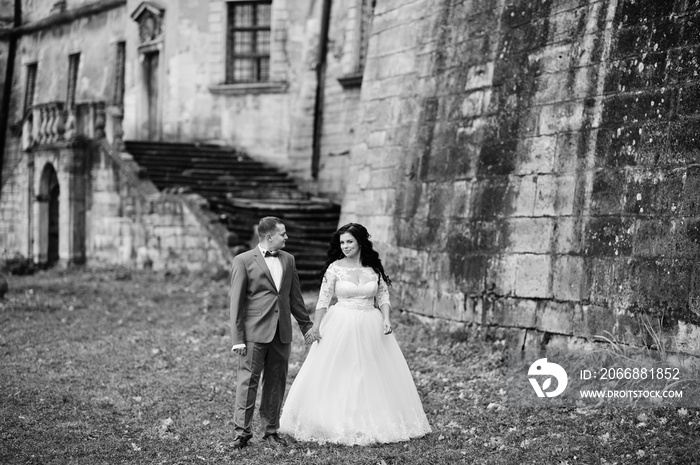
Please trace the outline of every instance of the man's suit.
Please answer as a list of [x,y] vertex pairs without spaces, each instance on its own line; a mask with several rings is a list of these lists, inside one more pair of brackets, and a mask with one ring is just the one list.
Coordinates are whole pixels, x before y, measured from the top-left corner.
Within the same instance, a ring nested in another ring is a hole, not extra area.
[[286,383],[289,357],[291,353],[292,330],[291,315],[295,318],[304,334],[311,329],[313,325],[306,310],[302,296],[294,257],[290,254],[280,250],[276,259],[282,264],[282,274],[279,291],[276,286],[259,246],[234,258],[231,275],[230,302],[230,314],[234,347],[237,344],[246,344],[246,356],[239,356],[239,363],[234,420],[236,436],[248,439],[252,436],[251,425],[260,375],[264,372],[260,414],[266,436],[277,432]]

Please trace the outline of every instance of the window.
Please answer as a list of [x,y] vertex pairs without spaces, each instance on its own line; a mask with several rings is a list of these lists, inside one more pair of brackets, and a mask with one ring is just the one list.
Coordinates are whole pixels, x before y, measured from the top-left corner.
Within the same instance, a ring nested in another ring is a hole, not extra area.
[[348,68],[348,73],[338,78],[338,82],[345,88],[356,88],[361,86],[365,66],[373,16],[376,5],[376,0],[356,0],[357,7],[355,36],[353,49],[352,62]]
[[123,104],[125,88],[125,42],[117,42],[115,66],[115,77],[113,95],[113,105],[122,106]]
[[228,2],[227,54],[226,67],[226,83],[240,83],[263,82],[269,81],[270,50],[271,36],[271,2]]
[[76,95],[76,91],[78,74],[80,59],[80,53],[77,53],[69,55],[68,82],[66,104],[69,108],[75,106]]
[[25,115],[29,110],[30,111],[34,104],[35,91],[37,71],[37,63],[27,65],[27,72],[25,93],[24,110]]
[[355,72],[359,74],[363,73],[365,65],[372,20],[376,4],[376,0],[361,0],[361,6],[359,30],[359,36],[357,62]]

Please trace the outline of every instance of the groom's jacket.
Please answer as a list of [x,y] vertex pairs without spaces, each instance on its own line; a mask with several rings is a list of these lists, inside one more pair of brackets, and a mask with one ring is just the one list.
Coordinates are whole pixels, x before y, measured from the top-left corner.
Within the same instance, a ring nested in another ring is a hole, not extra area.
[[304,305],[293,255],[280,250],[279,257],[283,270],[281,286],[278,292],[260,249],[256,247],[251,250],[240,254],[234,257],[231,274],[230,299],[230,317],[234,345],[250,342],[267,343],[271,342],[278,328],[280,339],[283,343],[290,343],[292,338],[291,315],[295,318],[304,334],[313,326]]

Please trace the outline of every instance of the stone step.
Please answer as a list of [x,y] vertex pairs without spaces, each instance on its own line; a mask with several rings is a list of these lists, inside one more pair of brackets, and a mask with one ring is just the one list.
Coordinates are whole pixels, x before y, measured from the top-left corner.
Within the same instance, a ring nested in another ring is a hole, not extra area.
[[317,287],[319,283],[319,274],[325,263],[328,243],[338,224],[341,207],[325,199],[315,197],[298,189],[295,181],[285,173],[275,168],[254,160],[247,155],[231,148],[211,145],[158,142],[126,141],[126,148],[160,191],[182,191],[198,193],[207,199],[210,210],[206,215],[222,223],[238,238],[236,250],[249,247],[255,226],[260,218],[266,216],[277,216],[285,222],[290,238],[285,249],[296,256],[298,270],[303,286]]

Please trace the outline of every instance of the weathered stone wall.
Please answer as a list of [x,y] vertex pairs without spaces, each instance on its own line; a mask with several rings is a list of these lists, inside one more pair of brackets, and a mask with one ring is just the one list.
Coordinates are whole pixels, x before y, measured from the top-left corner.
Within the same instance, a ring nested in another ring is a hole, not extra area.
[[682,345],[697,346],[700,318],[697,151],[698,137],[698,1],[665,2],[632,0],[458,1],[378,1],[362,92],[362,124],[352,153],[342,221],[355,220],[367,225],[395,278],[394,303],[422,314],[484,326],[507,327],[522,347],[605,334],[633,343],[642,341],[641,315],[663,318],[664,329]]
[[52,14],[67,10],[73,10],[77,8],[96,3],[101,0],[63,0],[63,3],[59,0],[22,0],[22,24],[35,22],[45,18]]
[[359,119],[360,86],[344,88],[337,79],[353,74],[356,65],[355,58],[356,48],[359,44],[359,0],[341,0],[332,2],[328,35],[328,46],[323,91],[322,128],[321,132],[318,174],[315,180],[312,175],[313,130],[317,80],[316,67],[319,61],[318,50],[323,2],[316,2],[316,8],[306,26],[307,51],[305,55],[305,70],[296,77],[301,80],[294,108],[295,116],[292,121],[290,156],[290,171],[306,189],[339,201],[342,197],[347,177],[346,167]]
[[27,229],[28,193],[28,167],[25,158],[20,155],[24,154],[19,149],[17,139],[9,139],[6,144],[0,198],[0,260],[19,254],[23,256],[29,256],[29,249]]
[[[21,208],[23,188],[18,182],[22,177],[17,178],[21,169],[18,165],[19,161],[16,156],[16,141],[6,137],[2,161],[2,179],[0,179],[0,259],[7,255],[9,250],[15,250],[21,248],[21,232],[13,221],[17,216],[17,210]],[[4,89],[6,78],[10,40],[10,32],[13,26],[14,16],[14,3],[9,0],[0,0],[0,108],[3,108],[4,100]]]
[[[180,269],[227,268],[230,257],[227,248],[216,241],[216,234],[209,232],[197,214],[197,199],[187,200],[183,196],[162,194],[147,180],[139,179],[137,173],[130,168],[136,166],[128,161],[129,154],[114,153],[110,156],[106,150],[96,150],[90,171],[91,187],[88,197],[88,207],[86,213],[88,263],[92,265],[107,264],[119,264],[135,267],[152,267],[156,269]],[[121,157],[126,157],[126,161],[122,161]]]
[[[76,90],[76,102],[95,101],[111,101],[113,96],[116,59],[116,42],[124,38],[125,8],[116,8],[99,14],[83,17],[69,23],[54,26],[49,30],[42,30],[21,36],[18,48],[18,60],[15,70],[16,82],[21,83],[20,92],[14,94],[13,98],[23,102],[26,79],[26,64],[37,63],[37,74],[34,104],[58,101],[66,102],[69,65],[69,54],[80,53],[80,60]],[[14,121],[21,120],[22,104],[16,106]]]

